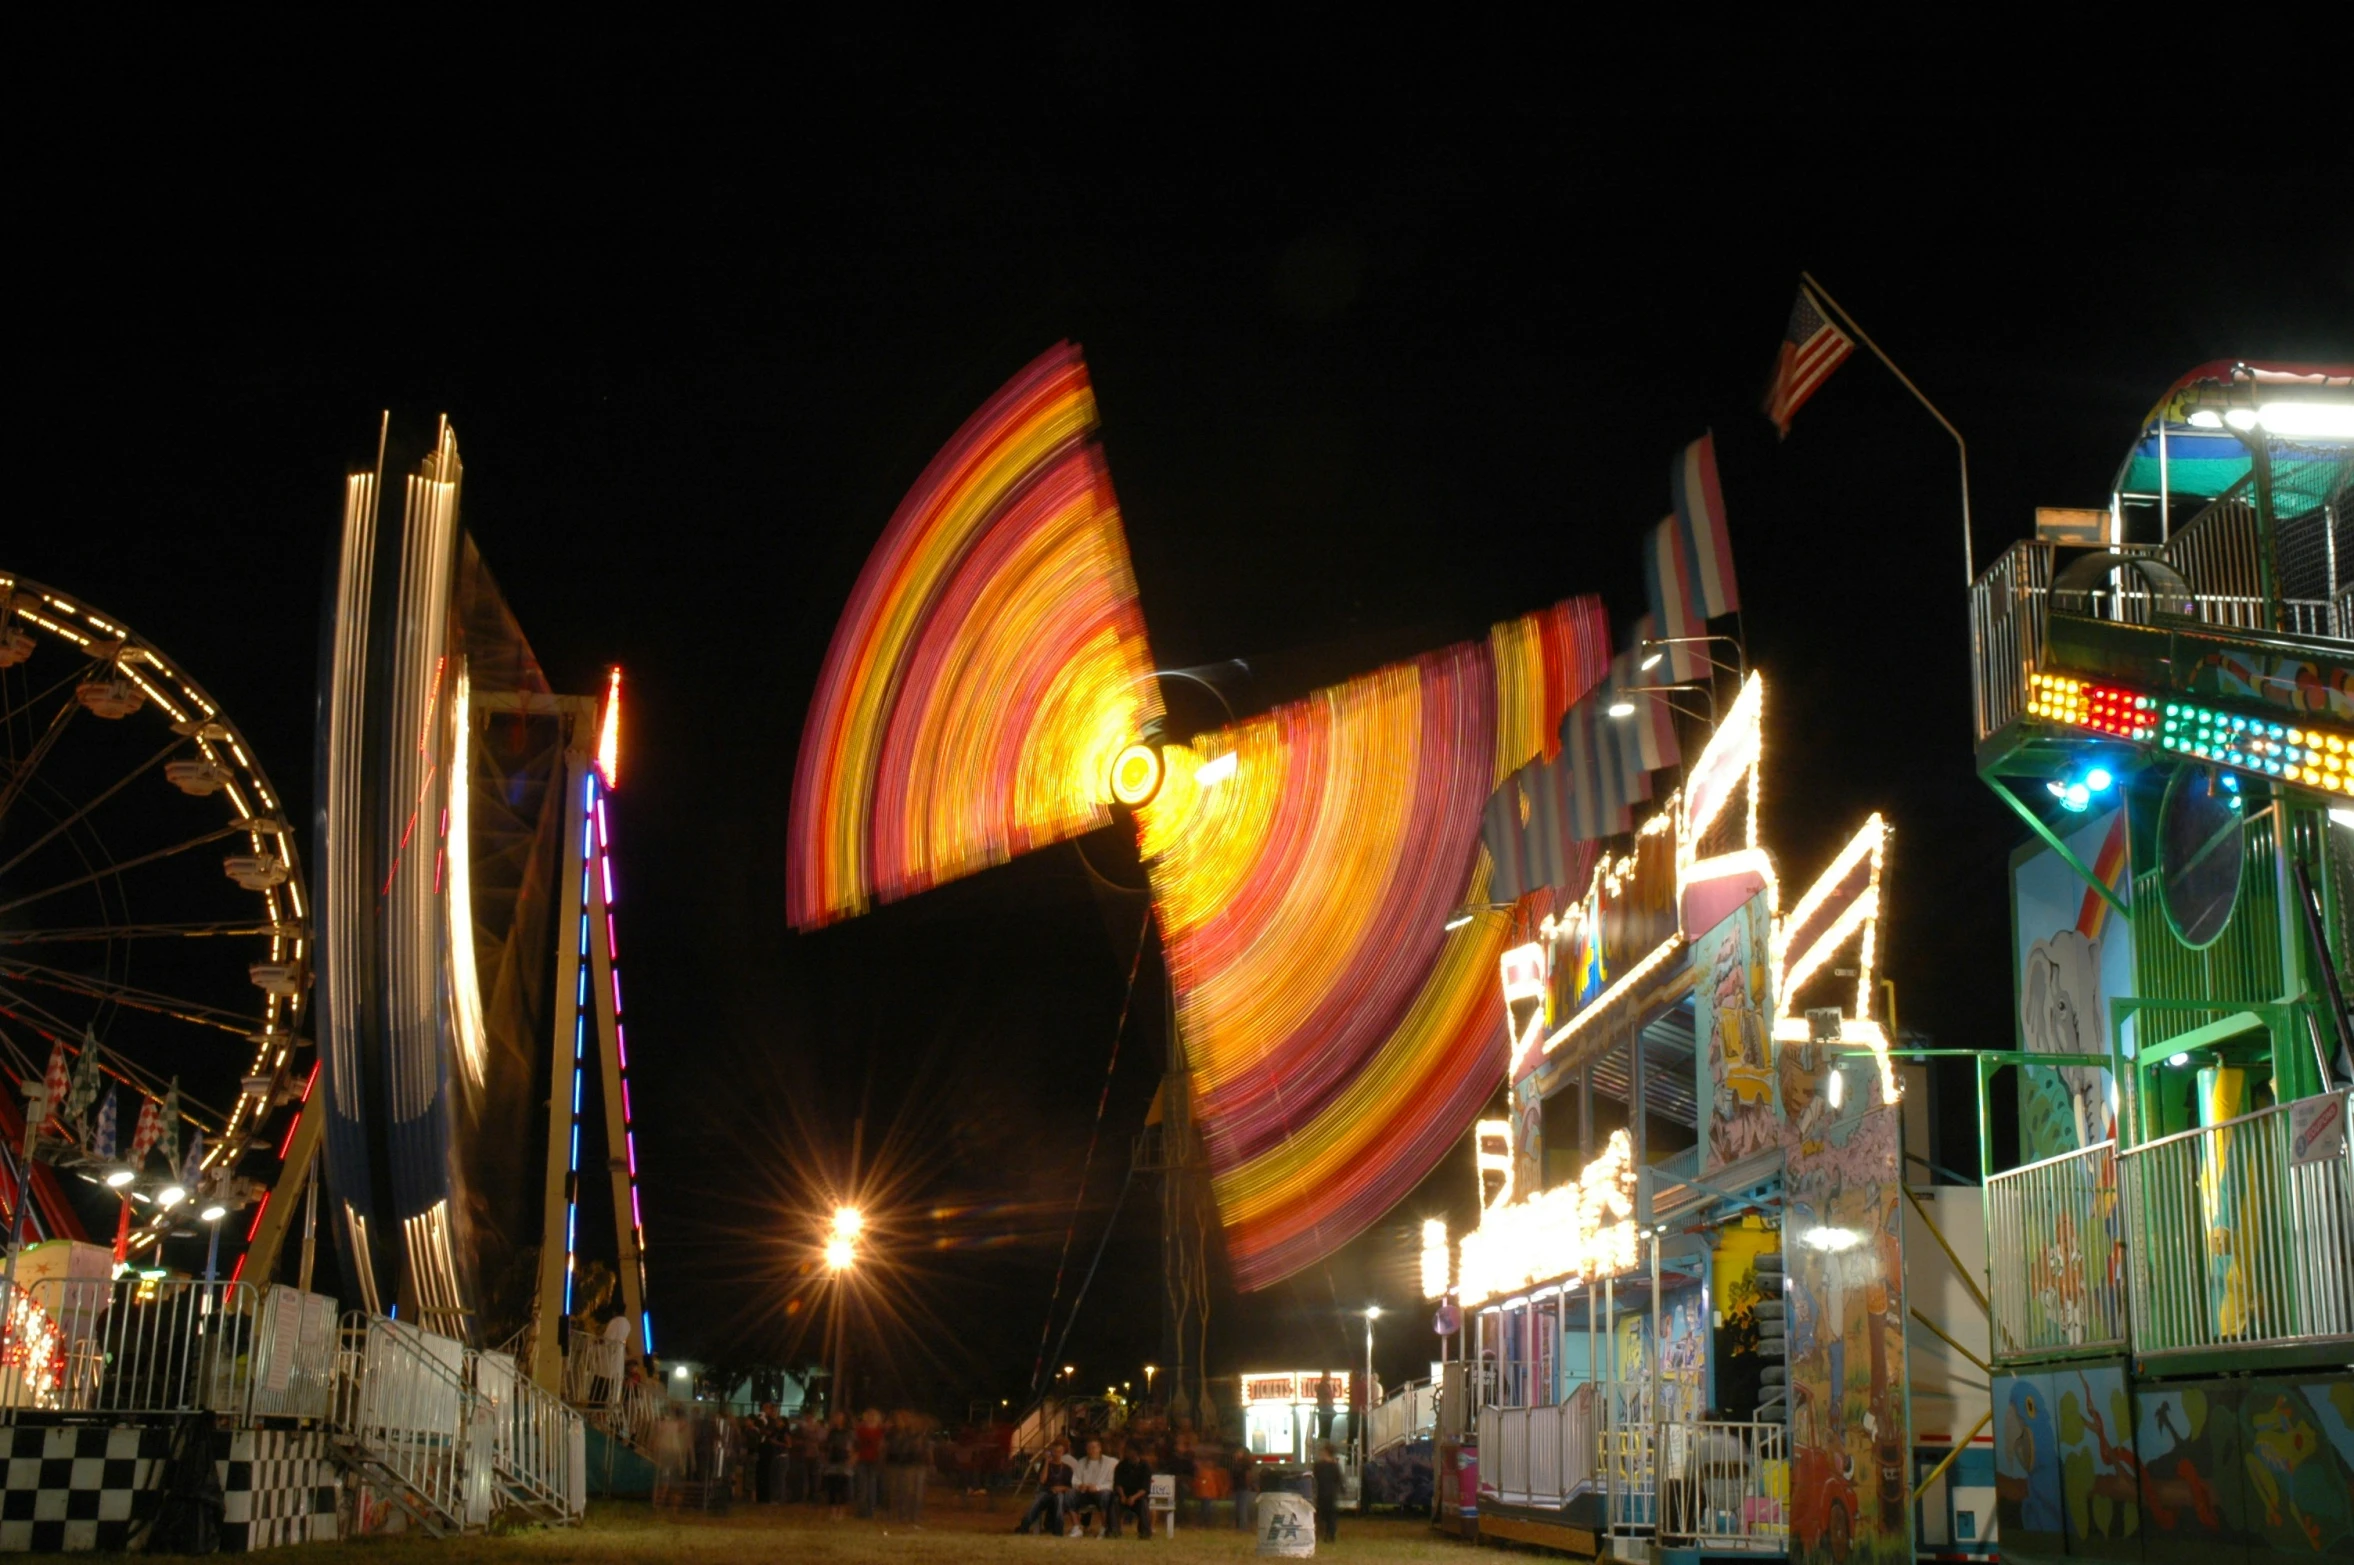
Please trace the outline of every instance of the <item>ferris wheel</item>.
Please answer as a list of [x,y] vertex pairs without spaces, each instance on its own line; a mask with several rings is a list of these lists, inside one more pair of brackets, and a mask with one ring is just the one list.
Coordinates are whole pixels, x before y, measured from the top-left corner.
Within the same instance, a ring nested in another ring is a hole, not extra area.
[[27,1238],[111,1234],[126,1209],[133,1251],[162,1239],[199,1210],[233,1212],[262,1190],[276,1142],[265,1123],[276,1108],[302,1097],[311,1069],[299,1031],[309,980],[307,915],[295,833],[255,751],[215,700],[158,647],[87,601],[0,570],[0,1066],[20,1080],[71,1068],[77,1089],[51,1111],[52,1170],[35,1170]]

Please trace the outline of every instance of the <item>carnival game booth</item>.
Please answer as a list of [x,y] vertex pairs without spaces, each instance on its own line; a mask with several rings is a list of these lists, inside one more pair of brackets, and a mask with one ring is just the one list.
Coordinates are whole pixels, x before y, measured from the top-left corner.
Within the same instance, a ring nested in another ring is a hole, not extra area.
[[1972,585],[1978,769],[2027,829],[2012,866],[2017,1018],[2025,1066],[2018,1071],[2020,1165],[1987,1178],[1997,1507],[2003,1558],[2204,1559],[2226,1554],[2344,1557],[2354,1550],[2354,1090],[2347,977],[2354,962],[2354,557],[2348,495],[2354,445],[2354,368],[2219,362],[2185,374],[2149,413],[2119,469],[2106,510],[2049,513]]
[[[1911,1552],[1914,1456],[1907,1224],[1932,1222],[1936,1199],[1907,1199],[1905,1106],[1915,1095],[1917,1168],[1927,1170],[1926,1074],[1909,1095],[1887,1031],[1877,964],[1887,825],[1873,816],[1802,893],[1786,898],[1759,832],[1759,764],[1766,686],[1753,672],[1665,805],[1601,853],[1588,886],[1502,964],[1514,1031],[1509,1117],[1481,1125],[1482,1223],[1461,1239],[1450,1279],[1443,1251],[1425,1266],[1426,1292],[1451,1291],[1463,1314],[1464,1353],[1447,1384],[1477,1412],[1457,1425],[1477,1455],[1477,1531],[1590,1553],[1631,1548],[1899,1558]],[[1925,1323],[1945,1337],[1984,1331],[1931,1313]]]

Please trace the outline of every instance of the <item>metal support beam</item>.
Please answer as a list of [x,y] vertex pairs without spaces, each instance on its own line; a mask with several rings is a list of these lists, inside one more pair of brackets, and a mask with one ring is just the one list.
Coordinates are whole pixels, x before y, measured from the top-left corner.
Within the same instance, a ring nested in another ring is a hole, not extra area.
[[1944,1253],[1982,1312],[1991,1313],[1988,1298],[1962,1264],[1958,1256],[1939,1228],[1934,1218],[1917,1194],[1908,1187],[1904,1187],[1904,1194]]
[[585,913],[586,869],[583,854],[587,824],[584,793],[587,759],[577,742],[581,738],[576,715],[568,725],[564,755],[565,821],[558,860],[554,927],[556,978],[552,1002],[542,1219],[532,1322],[530,1379],[553,1396],[562,1394],[563,1362],[561,1334],[567,1254],[568,1182],[570,1139],[573,1122],[572,1084],[578,1035],[582,1023],[580,925]]
[[1930,1487],[1947,1472],[1958,1458],[1991,1422],[1994,1410],[1990,1407],[1970,1430],[1922,1481],[1913,1493],[1913,1502],[1917,1504]]
[[316,1164],[326,1116],[325,1095],[314,1078],[311,1090],[300,1111],[287,1155],[247,1249],[239,1276],[242,1280],[263,1286],[274,1279],[284,1241],[293,1224],[297,1200],[317,1171]]
[[605,1130],[605,1147],[613,1210],[618,1275],[623,1307],[630,1323],[632,1343],[627,1356],[633,1360],[644,1355],[644,1273],[632,1212],[632,1190],[610,938],[609,908],[602,875],[589,875],[590,948]]
[[2018,796],[2003,776],[1986,773],[1985,778],[1989,786],[2082,881],[2104,899],[2116,912],[2130,920],[2133,915],[2130,905],[2120,898],[2044,820]]

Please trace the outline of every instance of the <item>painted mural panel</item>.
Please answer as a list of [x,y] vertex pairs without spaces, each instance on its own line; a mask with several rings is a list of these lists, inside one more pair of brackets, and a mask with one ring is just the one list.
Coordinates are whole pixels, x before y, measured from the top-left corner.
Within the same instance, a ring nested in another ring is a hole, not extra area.
[[1893,1106],[1827,1125],[1792,1148],[1788,1164],[1786,1244],[1794,1457],[1793,1556],[1801,1561],[1872,1565],[1905,1565],[1910,1560],[1909,1445],[1900,1201],[1900,1111]]
[[2219,1558],[2354,1558],[2354,1375],[2292,1374],[2167,1385],[2144,1383],[2135,1389],[2145,1556],[2154,1565],[2214,1565]]
[[2244,1474],[2242,1521],[2254,1547],[2280,1553],[2342,1559],[2354,1558],[2354,1376],[2268,1378],[2248,1381],[2239,1402],[2240,1437]]
[[1708,1119],[1701,1159],[1702,1174],[1777,1145],[1782,1133],[1768,1023],[1772,1012],[1771,910],[1762,891],[1696,939],[1693,952],[1697,1093]]
[[2046,1378],[2056,1411],[2059,1467],[2069,1553],[2080,1558],[2141,1560],[2139,1468],[2134,1449],[2134,1419],[2124,1364],[2116,1361],[2050,1371]]
[[[2108,1000],[2134,992],[2130,925],[2051,848],[2038,847],[2013,859],[2013,886],[2021,1048],[2033,1053],[2109,1053]],[[2110,1072],[2088,1066],[2021,1071],[2020,1121],[2022,1161],[2036,1161],[2110,1138],[2113,1122]],[[2126,811],[2118,808],[2091,817],[2063,840],[2122,900],[2131,897]]]
[[2239,1553],[2245,1539],[2239,1526],[2241,1495],[2240,1381],[2212,1381],[2173,1387],[2145,1384],[2136,1387],[2136,1447],[2142,1471],[2141,1498],[2147,1532],[2145,1556],[2154,1565],[2212,1565],[2220,1553]]
[[1703,1417],[1711,1404],[1708,1370],[1708,1347],[1711,1334],[1711,1309],[1706,1289],[1698,1284],[1663,1291],[1661,1302],[1661,1339],[1659,1355],[1664,1417],[1697,1419]]
[[1995,1426],[1996,1509],[1999,1535],[2006,1556],[2056,1558],[2064,1553],[2064,1491],[2059,1438],[2051,1375],[2038,1373],[1997,1374],[1992,1382]]

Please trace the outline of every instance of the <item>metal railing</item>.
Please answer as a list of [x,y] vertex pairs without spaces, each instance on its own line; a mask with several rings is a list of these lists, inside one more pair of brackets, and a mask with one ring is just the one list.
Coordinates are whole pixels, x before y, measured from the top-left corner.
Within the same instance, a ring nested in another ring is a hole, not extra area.
[[2219,627],[2263,631],[2272,629],[2270,573],[2265,563],[2269,544],[2255,505],[2247,495],[2236,490],[2213,501],[2167,541],[2160,554],[2190,585],[2194,595],[2194,613],[2201,622]]
[[1423,1379],[1398,1388],[1370,1412],[1368,1420],[1369,1452],[1376,1454],[1404,1441],[1430,1434],[1435,1429],[1437,1393],[1429,1381]]
[[2207,1349],[2354,1341],[2354,1093],[2340,1089],[2132,1147],[2118,1157],[2130,1232],[2132,1341],[2137,1354],[2153,1356]]
[[1483,1407],[1478,1414],[1481,1491],[1505,1503],[1550,1507],[1564,1506],[1575,1495],[1594,1489],[1598,1480],[1594,1419],[1596,1398],[1593,1385],[1580,1386],[1568,1401],[1556,1405],[1523,1408]]
[[475,1397],[466,1377],[465,1351],[459,1343],[405,1323],[354,1313],[344,1320],[334,1422],[367,1462],[385,1470],[428,1512],[429,1523],[460,1528],[469,1525],[474,1477],[469,1449]]
[[1987,1178],[1984,1188],[1989,1255],[2005,1258],[1990,1271],[1990,1300],[1996,1360],[2124,1345],[2129,1320],[2124,1283],[2124,1243],[2114,1142],[2105,1142]]
[[2014,543],[1970,587],[1974,696],[1978,739],[1984,739],[2016,722],[2024,711],[2027,673],[2042,654],[2053,560],[2053,546],[2032,540]]
[[1658,1444],[1663,1468],[1659,1481],[1658,1536],[1663,1543],[1680,1543],[1702,1548],[1770,1550],[1782,1546],[1789,1536],[1789,1487],[1788,1434],[1784,1424],[1768,1422],[1691,1421],[1661,1424]]
[[1648,1382],[1599,1382],[1593,1387],[1598,1405],[1596,1464],[1605,1494],[1606,1527],[1613,1533],[1647,1531],[1656,1528],[1659,1425],[1654,1419]]
[[472,1355],[471,1376],[477,1394],[491,1405],[490,1429],[492,1474],[515,1502],[565,1518],[578,1517],[585,1502],[585,1474],[577,1481],[574,1476],[575,1453],[585,1468],[582,1414],[523,1376],[512,1356],[488,1352]]
[[0,1421],[18,1410],[76,1414],[153,1415],[207,1412],[246,1422],[258,1416],[323,1416],[334,1368],[333,1301],[289,1289],[177,1279],[132,1279],[53,1279],[16,1286],[13,1296],[0,1295]]
[[[2285,597],[2267,564],[2272,545],[2249,493],[2238,489],[2209,504],[2163,545],[2111,545],[2116,555],[2150,558],[2177,573],[2189,589],[2190,602],[2169,606],[2162,595],[2124,566],[2104,585],[2067,596],[2066,611],[2120,623],[2150,625],[2158,611],[2188,608],[2188,618],[2219,629],[2354,638],[2354,589],[2340,588],[2327,597]],[[2025,709],[2026,676],[2041,663],[2052,600],[2055,545],[2034,539],[2014,542],[1970,587],[1976,733],[1981,741],[2019,720]]]
[[619,1397],[625,1380],[628,1340],[623,1336],[609,1336],[602,1332],[576,1333],[566,1349],[564,1359],[564,1399],[577,1407],[601,1407]]

